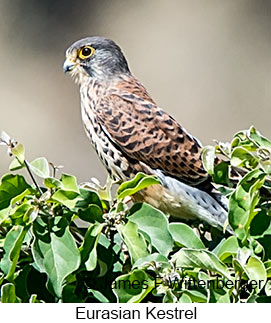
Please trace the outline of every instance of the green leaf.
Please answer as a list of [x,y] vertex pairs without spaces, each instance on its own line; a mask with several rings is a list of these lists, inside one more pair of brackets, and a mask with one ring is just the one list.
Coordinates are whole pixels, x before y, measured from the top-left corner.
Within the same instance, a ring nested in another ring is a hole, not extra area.
[[130,196],[143,189],[151,185],[157,184],[161,184],[159,180],[154,176],[150,175],[146,175],[140,172],[136,174],[136,175],[132,180],[122,183],[119,187],[117,193],[117,199],[123,199],[127,196]]
[[188,296],[191,300],[191,302],[200,303],[206,303],[207,301],[207,297],[203,292],[195,290],[187,290],[181,295],[185,295]]
[[8,284],[4,284],[1,289],[1,303],[18,303],[19,301],[15,293],[15,285],[11,283],[6,283]]
[[97,262],[99,266],[99,273],[97,277],[101,277],[105,276],[105,275],[108,271],[108,266],[106,262],[102,261],[102,260],[97,258]]
[[265,175],[260,169],[255,169],[250,172],[241,180],[236,189],[230,197],[229,202],[229,223],[234,230],[237,235],[239,239],[244,239],[248,232],[249,226],[251,222],[255,216],[258,212],[255,208],[259,201],[260,192],[259,191],[264,183],[265,179]]
[[267,278],[270,278],[271,276],[271,260],[267,260],[269,261],[265,261],[264,263],[265,269],[266,267]]
[[57,179],[52,177],[48,177],[44,179],[44,185],[49,188],[63,188],[63,184]]
[[251,169],[253,169],[257,167],[259,161],[255,158],[253,154],[251,153],[246,149],[242,147],[237,147],[232,151],[231,158],[231,165],[237,167],[245,167]]
[[96,241],[96,237],[99,236],[103,227],[103,225],[99,223],[94,223],[90,225],[89,226],[85,234],[83,242],[79,249],[81,256],[82,263],[83,261],[84,263],[87,259],[91,250],[92,250],[94,246]]
[[130,221],[128,221],[126,225],[119,225],[118,227],[118,231],[122,237],[125,243],[128,248],[129,253],[132,260],[132,263],[136,262],[137,260],[148,255],[147,247],[146,242],[140,233],[138,233],[138,228],[137,224]]
[[213,181],[218,184],[230,186],[231,184],[229,180],[229,162],[221,161],[223,162],[221,162],[215,166],[214,171],[213,177]]
[[214,167],[215,155],[215,147],[208,145],[210,146],[205,146],[202,150],[202,154],[201,156],[203,164],[203,165],[205,169],[208,173],[209,175],[213,175],[214,171]]
[[50,175],[49,164],[45,157],[40,157],[29,163],[29,166],[32,172],[39,177],[44,178],[49,177]]
[[29,210],[34,210],[34,208],[31,204],[25,203],[23,204],[22,204],[16,208],[15,208],[14,212],[10,214],[10,217],[15,225],[23,225],[28,221],[24,222],[23,217],[24,219],[25,214],[27,214]]
[[232,150],[237,147],[241,147],[251,152],[256,152],[257,148],[257,147],[253,141],[248,137],[248,131],[246,130],[242,131],[239,131],[236,135],[235,133],[235,137],[233,140],[231,145],[232,149]]
[[31,269],[31,265],[21,262],[20,265],[20,269],[16,278],[14,281],[14,282],[16,289],[16,293],[17,297],[19,297],[23,303],[28,302],[29,300],[30,295],[28,291],[28,287],[27,285],[29,281],[31,279],[29,275],[30,272],[32,268]]
[[188,225],[181,223],[170,223],[169,226],[169,231],[173,238],[173,240],[177,242],[183,246],[189,248],[201,249],[205,249],[205,247],[203,243],[200,239],[195,233]]
[[210,303],[230,303],[230,296],[229,294],[230,292],[227,288],[226,290],[220,289],[215,289],[217,290],[211,289],[210,292]]
[[28,188],[30,188],[30,187],[25,180],[23,176],[19,175],[6,174],[1,178],[0,193],[0,210],[1,210],[8,207],[12,199],[23,192]]
[[269,160],[260,160],[260,166],[262,170],[263,168],[263,171],[269,175],[271,175],[271,161]]
[[0,225],[2,225],[2,224],[11,222],[9,216],[10,207],[0,210]]
[[79,190],[75,176],[70,175],[68,174],[62,173],[60,180],[62,182],[63,186],[64,189],[68,191],[72,191],[78,193],[80,193]]
[[108,202],[112,200],[112,196],[111,192],[113,183],[114,185],[114,181],[108,174],[105,186],[101,186],[96,178],[92,178],[92,183],[90,183],[90,186],[94,188],[95,192],[97,192],[98,195],[100,199]]
[[[108,249],[111,244],[111,243],[108,237],[107,237],[102,233],[99,240],[99,244],[100,244],[107,249]],[[119,236],[118,234],[115,234],[114,239],[117,235]],[[119,251],[121,249],[120,247]],[[121,243],[121,240],[120,241]]]
[[177,299],[176,295],[174,295],[173,291],[169,289],[167,289],[163,298],[162,302],[165,303],[177,303]]
[[242,276],[244,273],[248,278],[248,274],[246,270],[239,260],[235,258],[234,257],[232,263],[234,271],[237,277],[238,276]]
[[227,143],[223,142],[218,142],[217,145],[216,149],[217,149],[219,154],[221,154],[225,156],[229,156],[231,152],[231,143],[225,142]]
[[271,149],[271,141],[266,138],[260,134],[260,132],[255,129],[256,128],[252,126],[249,130],[249,138],[255,142],[255,143],[261,147],[262,147],[270,151]]
[[128,274],[119,276],[113,283],[113,291],[117,298],[119,303],[137,303],[141,302],[154,287],[154,281],[150,277],[145,271],[137,269]]
[[217,184],[218,185],[214,184],[214,186],[217,190],[218,191],[223,195],[229,197],[232,192],[234,191],[233,188],[229,188],[223,185]]
[[240,248],[239,248],[237,256],[238,259],[242,265],[243,267],[247,262],[249,257],[251,256],[251,252],[250,248],[244,246]]
[[[257,282],[256,290],[257,294],[264,286],[266,282],[267,278],[266,270],[264,265],[260,259],[256,257],[252,256],[248,259],[248,261],[245,267],[247,272],[248,272],[249,278],[251,280],[253,280]],[[259,288],[259,284],[260,280],[262,282],[261,284],[261,288]]]
[[38,207],[36,206],[34,207],[33,207],[29,209],[28,209],[23,218],[24,224],[26,224],[27,225],[32,223],[33,222],[34,222],[38,215],[39,211]]
[[134,263],[133,268],[133,269],[136,268],[149,266],[152,263],[163,263],[168,264],[168,258],[160,254],[156,253],[153,254],[148,255],[145,257],[140,258]]
[[90,204],[87,209],[83,210],[79,209],[79,210],[78,214],[79,218],[87,222],[94,223],[95,221],[102,222],[104,221],[103,217],[103,213],[102,209],[98,206],[94,204]]
[[16,147],[12,147],[11,150],[12,154],[18,159],[19,163],[24,163],[25,155],[24,157],[25,151],[25,150],[22,144],[19,143],[14,146]]
[[86,301],[86,297],[84,292],[84,296],[79,292],[78,294],[77,286],[74,284],[68,284],[64,286],[62,293],[62,297],[61,301],[64,303],[85,303]]
[[218,258],[222,261],[223,261],[229,257],[232,256],[236,256],[237,252],[239,247],[237,238],[235,236],[231,236],[221,244],[217,254]]
[[20,234],[22,230],[22,227],[14,226],[7,234],[7,236],[6,236],[3,248],[5,253],[4,254],[3,258],[1,260],[0,265],[1,271],[5,273],[7,275],[11,267],[10,254],[14,245]]
[[79,195],[79,194],[74,191],[68,191],[63,189],[59,189],[52,195],[52,199],[57,201],[70,209],[73,209],[78,201],[82,200],[81,199]]
[[76,207],[79,208],[86,208],[90,205],[93,204],[97,205],[100,209],[103,209],[101,201],[97,193],[93,191],[86,189],[80,188],[80,197],[81,199],[76,203]]
[[29,303],[42,303],[37,299],[37,295],[36,294],[32,294],[29,299]]
[[185,293],[182,293],[182,294],[178,301],[180,303],[192,303],[192,301],[190,297]]
[[157,250],[161,254],[165,256],[172,250],[173,244],[173,240],[169,231],[169,227],[167,219],[163,213],[158,210],[147,204],[143,203],[144,204],[138,204],[133,207],[130,212],[133,215],[129,216],[129,220],[137,224],[140,230],[148,235],[151,241],[151,243]]
[[10,207],[11,205],[13,209],[15,205],[15,204],[23,201],[24,198],[28,195],[33,195],[35,194],[35,190],[31,188],[28,188],[25,190],[24,191],[13,198],[12,199],[10,202]]
[[14,158],[9,166],[9,170],[12,171],[14,171],[24,168],[25,166],[24,162],[22,163],[19,162],[17,158]]
[[12,248],[9,253],[9,259],[10,263],[9,270],[6,277],[6,280],[10,281],[10,282],[14,280],[14,275],[16,268],[17,264],[20,254],[22,246],[25,236],[29,229],[29,226],[24,226],[26,227],[19,227],[18,232],[19,230],[19,233],[16,238],[12,247]]
[[38,223],[35,222],[34,228],[35,240],[32,246],[32,251],[36,266],[38,267],[41,272],[46,272],[48,279],[48,288],[56,294],[56,296],[60,298],[63,287],[63,283],[65,278],[79,267],[80,263],[80,254],[78,249],[77,249],[75,241],[69,230],[66,219],[60,217],[56,217],[50,231],[46,224]]
[[197,268],[201,269],[210,270],[219,273],[229,279],[233,279],[232,278],[228,269],[214,254],[206,250],[184,249],[182,249],[176,253],[172,257],[172,261],[176,262],[176,266],[182,268]]
[[97,265],[97,247],[101,233],[102,230],[104,226],[104,224],[99,223],[95,223],[91,225],[90,225],[85,235],[84,240],[82,244],[79,249],[81,256],[81,262],[85,265],[87,270],[90,271],[95,269]]
[[271,280],[268,280],[265,285],[265,288],[264,289],[267,296],[271,296]]
[[250,235],[253,236],[261,236],[268,233],[266,232],[270,226],[271,222],[271,219],[269,215],[270,210],[266,209],[261,209],[254,218],[251,222],[250,227]]

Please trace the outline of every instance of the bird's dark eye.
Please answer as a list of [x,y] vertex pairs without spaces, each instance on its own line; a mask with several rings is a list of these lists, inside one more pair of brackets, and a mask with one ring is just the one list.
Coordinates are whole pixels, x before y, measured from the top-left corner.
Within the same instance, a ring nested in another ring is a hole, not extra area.
[[94,54],[95,50],[93,47],[89,46],[86,46],[82,47],[79,51],[78,56],[79,58],[84,60],[85,59],[89,58],[90,57]]
[[91,49],[87,47],[86,47],[82,49],[82,55],[85,56],[89,56],[91,53]]

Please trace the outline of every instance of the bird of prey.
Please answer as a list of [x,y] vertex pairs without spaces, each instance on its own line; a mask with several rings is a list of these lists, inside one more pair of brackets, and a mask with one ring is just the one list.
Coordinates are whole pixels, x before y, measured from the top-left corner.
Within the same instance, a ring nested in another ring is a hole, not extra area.
[[145,88],[133,75],[119,46],[111,40],[101,37],[88,37],[75,42],[67,50],[63,70],[71,75],[80,86],[81,108],[82,118],[85,130],[95,150],[112,178],[121,182],[132,178],[139,172],[156,175],[163,185],[152,185],[141,191],[134,196],[135,201],[144,201],[163,211],[181,219],[205,222],[214,227],[222,229],[227,218],[227,209],[222,196],[214,192],[210,177],[205,170],[201,158],[201,143],[191,135],[171,116],[158,106],[150,96]]

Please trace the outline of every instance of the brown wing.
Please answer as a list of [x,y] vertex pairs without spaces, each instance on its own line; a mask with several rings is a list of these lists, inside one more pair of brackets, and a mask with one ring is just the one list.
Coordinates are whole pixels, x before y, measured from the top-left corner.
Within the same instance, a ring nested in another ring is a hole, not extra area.
[[121,95],[117,94],[110,95],[102,99],[99,105],[96,109],[97,117],[111,138],[125,154],[146,164],[154,169],[160,169],[167,175],[172,176],[192,185],[196,185],[206,180],[209,177],[203,167],[200,155],[201,153],[201,147],[197,140],[191,136],[170,116],[151,101],[130,93],[120,91]]

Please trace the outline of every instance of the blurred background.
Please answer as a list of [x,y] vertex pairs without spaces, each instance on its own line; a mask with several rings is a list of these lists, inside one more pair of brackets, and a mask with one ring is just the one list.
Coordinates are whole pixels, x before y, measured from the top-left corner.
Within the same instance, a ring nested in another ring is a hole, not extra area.
[[[37,157],[44,156],[57,165],[65,165],[64,171],[76,175],[79,181],[86,181],[95,175],[102,183],[106,177],[106,173],[91,147],[81,124],[79,90],[70,77],[63,74],[62,69],[65,51],[74,41],[87,36],[99,35],[114,39],[121,47],[128,60],[131,70],[146,87],[155,101],[172,115],[192,134],[202,141],[203,145],[212,144],[213,138],[223,141],[230,140],[236,131],[247,128],[253,124],[267,137],[271,137],[271,0],[265,0],[139,0],[135,1],[115,0],[78,1],[70,0],[61,1],[53,0],[40,1],[32,0],[21,0],[5,1],[1,0],[0,5],[0,59],[1,63],[0,82],[0,130],[4,130],[26,146],[26,156],[29,161]],[[0,174],[7,172],[10,159],[1,145],[0,150]]]

